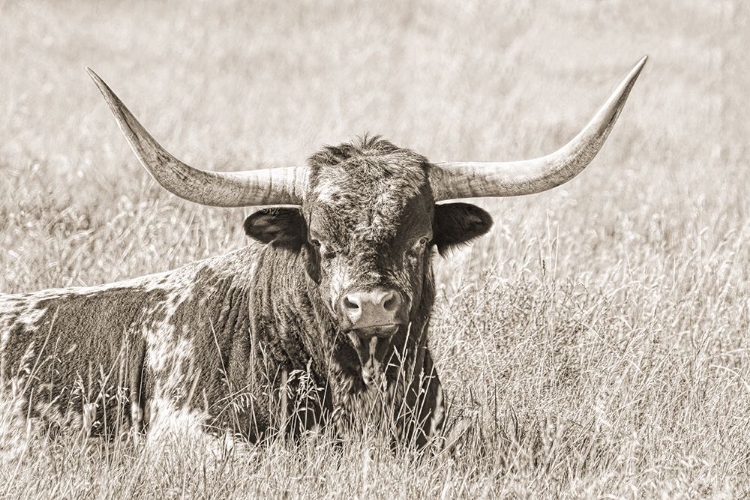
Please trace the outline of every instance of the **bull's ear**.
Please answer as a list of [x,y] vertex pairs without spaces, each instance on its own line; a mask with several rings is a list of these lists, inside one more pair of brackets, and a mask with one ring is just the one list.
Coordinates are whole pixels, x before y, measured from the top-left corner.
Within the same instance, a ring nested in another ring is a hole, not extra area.
[[433,242],[442,256],[449,248],[466,243],[488,232],[493,223],[492,218],[486,211],[474,205],[464,203],[436,204],[435,209],[433,236]]
[[244,229],[247,235],[263,243],[270,243],[275,246],[288,248],[298,252],[304,242],[306,233],[306,222],[299,208],[281,207],[273,207],[259,210],[248,217],[244,223]]

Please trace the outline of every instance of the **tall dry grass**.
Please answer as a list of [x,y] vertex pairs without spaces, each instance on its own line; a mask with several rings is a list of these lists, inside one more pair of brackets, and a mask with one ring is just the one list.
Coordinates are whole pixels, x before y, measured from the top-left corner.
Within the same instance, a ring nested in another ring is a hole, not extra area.
[[750,77],[744,60],[750,41],[750,13],[740,1],[656,2],[622,1],[450,3],[270,2],[6,2],[0,3],[0,291],[17,292],[46,287],[101,283],[166,269],[245,245],[240,226],[246,211],[194,206],[166,195],[140,169],[83,68],[89,65],[104,77],[161,142],[185,160],[205,168],[230,169],[299,164],[322,144],[340,142],[370,131],[434,159],[509,159],[547,154],[575,134],[626,71],[645,52],[652,57],[605,149],[584,174],[561,189],[525,198],[477,201],[496,217],[493,232],[471,247],[434,262],[440,290],[430,340],[456,416],[474,421],[473,432],[458,455],[418,457],[410,450],[391,451],[380,440],[364,438],[337,448],[325,439],[225,451],[188,440],[174,440],[155,450],[131,443],[61,439],[32,439],[10,465],[0,467],[0,495],[23,498],[309,497],[731,498],[750,495],[750,223],[748,218]]

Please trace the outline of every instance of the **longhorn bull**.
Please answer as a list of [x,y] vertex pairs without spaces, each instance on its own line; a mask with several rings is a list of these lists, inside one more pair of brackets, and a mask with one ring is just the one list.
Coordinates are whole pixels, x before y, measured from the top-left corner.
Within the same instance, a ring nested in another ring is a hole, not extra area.
[[463,202],[437,203],[466,198],[517,196],[545,191],[572,179],[589,164],[606,140],[647,58],[639,61],[583,130],[559,151],[539,159],[508,162],[429,162],[425,157],[376,137],[319,150],[305,166],[223,173],[199,170],[176,159],[155,141],[99,76],[88,70],[140,162],[165,189],[191,202],[222,207],[267,206],[247,217],[243,227],[254,243],[234,253],[190,264],[173,271],[97,287],[55,289],[16,295],[0,294],[0,393],[22,399],[22,413],[39,417],[88,412],[93,430],[115,421],[138,431],[163,427],[177,417],[204,427],[235,430],[254,442],[274,429],[297,433],[333,421],[340,427],[355,425],[363,419],[389,419],[397,437],[423,445],[443,425],[443,393],[428,344],[427,331],[435,295],[431,256],[487,233],[493,222],[488,212]]

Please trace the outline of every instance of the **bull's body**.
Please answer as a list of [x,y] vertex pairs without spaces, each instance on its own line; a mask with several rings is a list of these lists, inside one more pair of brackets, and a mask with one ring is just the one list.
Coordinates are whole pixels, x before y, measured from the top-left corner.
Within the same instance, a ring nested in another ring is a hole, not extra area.
[[262,243],[225,256],[195,263],[171,272],[100,287],[51,290],[24,295],[0,295],[0,394],[13,399],[23,414],[46,418],[82,413],[84,427],[93,430],[124,427],[154,431],[178,422],[235,432],[255,441],[273,430],[296,434],[333,420],[340,431],[372,422],[396,438],[423,446],[443,422],[443,395],[427,344],[427,328],[435,296],[431,257],[486,233],[493,223],[489,214],[474,205],[441,201],[484,196],[514,196],[547,190],[573,178],[592,160],[611,130],[646,59],[638,63],[587,126],[570,143],[551,155],[528,161],[430,163],[425,157],[375,137],[323,149],[310,158],[307,166],[228,173],[202,171],[186,165],[162,148],[99,77],[91,73],[140,161],[165,188],[189,201],[218,206],[272,205],[249,216],[243,227],[250,237]]
[[[336,422],[348,424],[369,413],[384,410],[378,406],[388,400],[380,387],[366,387],[359,375],[359,362],[353,349],[319,321],[322,306],[305,273],[284,250],[254,245],[221,257],[196,262],[175,270],[102,286],[53,289],[22,295],[0,294],[0,360],[5,388],[23,400],[23,413],[55,420],[84,412],[84,408],[96,408],[96,423],[91,431],[102,431],[106,422],[137,430],[174,428],[176,423],[201,424],[212,430],[231,430],[255,441],[267,431],[284,427],[295,432],[320,426],[336,412]],[[401,418],[424,420],[425,430],[438,426],[442,415],[438,383],[427,347],[422,345],[423,385],[421,415],[401,414]],[[426,433],[411,436],[424,443]],[[398,400],[389,403],[398,412]]]

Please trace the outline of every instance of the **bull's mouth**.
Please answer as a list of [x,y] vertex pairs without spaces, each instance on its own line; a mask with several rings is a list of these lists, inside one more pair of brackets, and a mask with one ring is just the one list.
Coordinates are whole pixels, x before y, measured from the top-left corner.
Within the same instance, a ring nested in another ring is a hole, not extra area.
[[377,325],[353,329],[349,331],[363,339],[369,339],[373,337],[385,338],[389,338],[396,334],[402,325],[400,324],[388,324],[384,325]]
[[391,340],[404,324],[387,324],[385,325],[377,325],[349,330],[347,334],[357,353],[361,366],[361,374],[363,382],[369,387],[379,386],[384,380],[384,371],[386,360],[389,356]]

